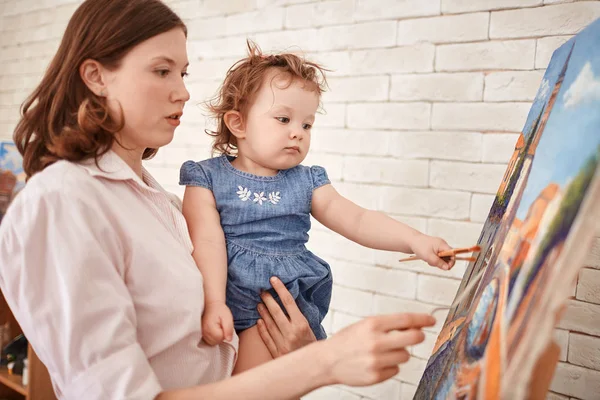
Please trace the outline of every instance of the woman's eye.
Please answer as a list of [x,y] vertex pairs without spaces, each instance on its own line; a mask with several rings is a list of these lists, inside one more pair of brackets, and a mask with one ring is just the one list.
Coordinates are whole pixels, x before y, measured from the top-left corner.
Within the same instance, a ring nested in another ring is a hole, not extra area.
[[312,125],[308,124],[303,124],[303,129],[308,130],[310,130],[312,127]]
[[164,77],[168,76],[168,75],[170,71],[165,69],[163,70],[158,70],[157,72],[159,76]]
[[181,78],[184,78],[190,75],[189,74],[188,72],[182,72],[181,76],[183,77]]
[[279,122],[286,123],[287,123],[291,120],[287,117],[276,117],[276,118]]

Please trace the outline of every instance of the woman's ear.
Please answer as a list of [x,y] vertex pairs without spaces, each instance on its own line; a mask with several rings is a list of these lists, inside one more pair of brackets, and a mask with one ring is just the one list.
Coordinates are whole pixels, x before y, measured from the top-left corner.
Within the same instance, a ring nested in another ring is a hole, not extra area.
[[242,114],[238,111],[232,110],[225,113],[223,118],[225,123],[227,127],[230,131],[237,139],[241,139],[245,138],[245,128]]
[[103,74],[103,68],[101,64],[97,61],[91,59],[87,59],[80,65],[79,70],[80,75],[82,80],[89,89],[98,96],[103,97],[107,97],[106,83]]

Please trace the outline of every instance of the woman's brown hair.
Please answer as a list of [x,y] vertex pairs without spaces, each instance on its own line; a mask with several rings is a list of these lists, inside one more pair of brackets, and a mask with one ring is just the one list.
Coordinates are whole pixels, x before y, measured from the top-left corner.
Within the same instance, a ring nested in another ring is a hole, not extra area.
[[[86,0],[77,9],[69,22],[57,52],[50,64],[41,82],[21,107],[21,117],[13,136],[16,145],[23,158],[23,166],[26,176],[30,177],[58,160],[79,161],[93,157],[97,158],[110,150],[115,140],[115,133],[122,129],[125,115],[118,123],[109,115],[105,97],[96,96],[85,84],[80,76],[79,67],[87,59],[96,60],[107,68],[113,70],[118,68],[123,57],[136,45],[152,37],[178,27],[187,34],[187,28],[180,18],[167,6],[159,0]],[[144,160],[156,154],[157,149],[145,149]]]
[[247,40],[248,53],[247,57],[237,62],[229,69],[216,97],[207,103],[207,107],[211,115],[216,121],[216,131],[206,129],[206,133],[214,137],[212,149],[214,154],[234,154],[237,149],[236,137],[231,133],[224,120],[225,113],[229,111],[239,111],[244,117],[247,113],[248,108],[270,69],[277,68],[289,77],[289,85],[295,79],[303,80],[309,90],[315,90],[320,96],[326,87],[325,69],[316,63],[308,61],[297,55],[288,53],[265,55],[255,43]]

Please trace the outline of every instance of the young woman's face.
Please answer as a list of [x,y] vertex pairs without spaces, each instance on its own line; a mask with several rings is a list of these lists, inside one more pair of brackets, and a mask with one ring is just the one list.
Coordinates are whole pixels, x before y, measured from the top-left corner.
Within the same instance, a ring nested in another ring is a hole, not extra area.
[[176,28],[153,37],[132,48],[122,60],[119,67],[114,71],[105,71],[106,83],[106,93],[111,113],[119,120],[122,114],[125,119],[125,125],[118,138],[124,147],[142,151],[147,148],[158,148],[167,144],[172,140],[185,104],[190,97],[183,80],[188,64],[185,35],[182,29]]

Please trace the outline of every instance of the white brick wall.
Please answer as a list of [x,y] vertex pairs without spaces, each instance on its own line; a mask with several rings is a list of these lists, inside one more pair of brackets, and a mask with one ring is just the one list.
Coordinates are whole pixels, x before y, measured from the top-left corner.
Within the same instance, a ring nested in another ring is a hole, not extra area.
[[[429,234],[442,235],[454,245],[469,245],[476,241],[552,51],[600,15],[600,1],[543,0],[167,0],[188,23],[190,64],[188,84],[192,97],[174,141],[147,165],[167,188],[181,195],[182,191],[177,185],[178,167],[185,160],[207,158],[211,142],[202,130],[207,126],[200,103],[213,94],[228,67],[245,52],[245,37],[253,38],[266,50],[299,49],[329,69],[330,91],[323,96],[325,113],[317,118],[309,162],[324,165],[338,190],[363,206],[378,209]],[[422,263],[398,264],[396,254],[367,250],[315,224],[311,237],[311,248],[331,263],[335,278],[332,308],[324,323],[331,334],[367,315],[401,311],[432,312],[436,305],[450,304],[466,265],[460,262],[452,272],[434,270]],[[81,0],[0,0],[0,138],[9,139],[18,118],[18,106],[39,80],[57,45],[68,19]],[[600,241],[598,237],[579,276],[577,287],[555,335],[562,352],[549,399],[597,399],[600,387]],[[330,387],[305,397],[312,400],[411,399],[447,312],[437,311],[438,324],[426,333],[426,342],[411,349],[413,358],[392,381],[366,388]]]

